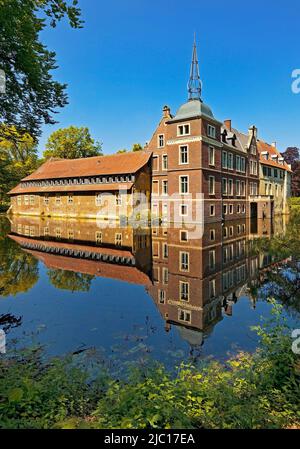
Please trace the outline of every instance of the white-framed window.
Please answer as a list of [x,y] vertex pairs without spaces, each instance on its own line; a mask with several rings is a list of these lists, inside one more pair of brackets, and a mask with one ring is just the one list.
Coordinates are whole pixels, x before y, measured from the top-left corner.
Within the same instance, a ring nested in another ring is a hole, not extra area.
[[95,202],[97,206],[101,206],[102,204],[102,195],[101,193],[97,193],[95,196]]
[[168,180],[162,180],[162,193],[163,195],[167,195],[168,193]]
[[120,233],[115,233],[115,245],[120,246],[122,245],[122,234]]
[[182,136],[189,135],[190,133],[190,124],[186,123],[188,124],[182,124],[177,126],[177,134],[178,136]]
[[165,146],[164,134],[159,134],[158,137],[158,147],[161,148]]
[[188,147],[187,145],[184,145],[179,147],[179,164],[181,165],[188,164],[189,160]]
[[216,128],[213,126],[209,124],[208,123],[207,129],[207,133],[208,137],[214,138],[215,140],[216,136]]
[[228,185],[227,178],[222,178],[222,193],[223,195],[227,195],[228,191]]
[[209,176],[209,195],[215,195],[215,177],[213,176]]
[[225,238],[225,240],[228,236],[228,229],[229,228],[225,227],[223,229],[223,238]]
[[215,148],[213,147],[209,147],[209,165],[211,166],[215,166]]
[[185,310],[179,308],[178,311],[178,320],[183,322],[190,323],[191,323],[191,311]]
[[67,200],[67,204],[69,205],[73,205],[74,203],[74,198],[73,194],[68,194]]
[[232,215],[233,213],[233,204],[230,204],[229,207],[229,214]]
[[49,196],[50,195],[46,194],[44,196],[44,203],[45,205],[49,205]]
[[157,155],[153,155],[152,158],[152,170],[154,171],[158,171],[159,169],[159,157]]
[[100,231],[96,231],[95,234],[95,238],[96,244],[102,244],[102,237],[103,239],[102,232]]
[[69,240],[73,240],[74,238],[74,230],[70,229],[69,228],[67,237]]
[[231,170],[233,170],[233,155],[232,153],[228,153],[227,160],[227,168]]
[[60,205],[61,203],[61,196],[58,194],[56,194],[55,199],[55,203],[56,205]]
[[210,237],[210,241],[215,241],[215,229],[210,229],[209,233]]
[[29,204],[29,197],[30,196],[26,195],[24,197],[24,204],[27,205]]
[[45,237],[49,236],[49,227],[44,227],[43,232],[43,233]]
[[180,176],[179,179],[179,185],[180,193],[183,194],[188,194],[189,192],[189,187],[188,176]]
[[60,239],[61,237],[61,227],[60,229],[59,227],[55,229],[55,235],[57,239]]
[[237,214],[240,214],[241,212],[241,208],[240,204],[237,204]]
[[210,216],[215,216],[215,205],[211,204],[210,207]]
[[188,242],[188,231],[184,230],[180,230],[180,241],[183,242]]
[[240,180],[236,180],[236,196],[240,196],[241,194],[241,184]]
[[168,155],[164,154],[163,156],[162,154],[162,170],[167,170],[168,168]]
[[228,207],[226,203],[224,206],[223,204],[223,215],[227,215],[228,209]]
[[245,196],[245,181],[241,181],[241,196]]
[[215,279],[213,279],[209,281],[209,299],[213,299],[216,295],[216,283]]
[[180,252],[180,271],[189,271],[189,253],[187,252]]
[[166,259],[168,258],[168,245],[167,243],[163,243],[163,258]]
[[227,151],[222,151],[222,168],[228,169],[226,168],[228,168],[228,155]]
[[165,304],[166,300],[166,294],[165,290],[159,290],[159,303],[161,304]]
[[179,284],[179,297],[180,301],[184,301],[188,302],[189,300],[189,282],[184,281],[180,281]]
[[215,250],[210,250],[209,253],[209,267],[212,271],[215,267],[215,259],[216,253],[215,255]]
[[241,157],[237,155],[236,158],[236,171],[240,172],[241,170]]
[[244,215],[246,211],[246,207],[244,203],[242,206],[242,212]]
[[30,195],[30,205],[34,205],[35,203],[35,196],[34,195]]
[[162,269],[163,280],[163,284],[167,285],[168,284],[168,280],[169,276],[168,268],[164,267]]
[[247,172],[246,171],[246,161],[244,157],[241,157],[240,167],[240,171],[243,173]]
[[121,206],[122,204],[122,194],[121,196],[118,192],[115,197],[116,204],[117,206]]
[[233,179],[228,179],[228,194],[229,196],[233,196]]
[[22,196],[18,195],[17,198],[17,204],[20,206],[22,203]]
[[230,226],[229,229],[229,235],[231,238],[234,234],[234,230],[233,226]]
[[180,216],[188,216],[188,205],[186,204],[180,204]]

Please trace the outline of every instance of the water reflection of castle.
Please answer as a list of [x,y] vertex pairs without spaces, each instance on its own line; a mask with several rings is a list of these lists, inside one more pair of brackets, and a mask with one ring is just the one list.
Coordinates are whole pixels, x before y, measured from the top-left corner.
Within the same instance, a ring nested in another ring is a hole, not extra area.
[[194,229],[163,226],[149,228],[109,227],[104,222],[102,228],[93,220],[80,221],[20,216],[13,216],[10,237],[19,244],[22,249],[41,261],[50,269],[93,276],[105,277],[143,285],[154,301],[165,323],[166,332],[170,330],[171,326],[176,326],[181,334],[192,346],[202,344],[203,340],[222,318],[224,314],[232,315],[234,303],[243,295],[247,295],[255,306],[255,297],[250,294],[259,277],[259,273],[267,266],[274,262],[268,255],[251,253],[251,242],[256,237],[270,237],[275,234],[284,232],[286,217],[280,216],[275,221],[265,220],[231,220],[227,222],[205,224],[203,235],[194,239]]

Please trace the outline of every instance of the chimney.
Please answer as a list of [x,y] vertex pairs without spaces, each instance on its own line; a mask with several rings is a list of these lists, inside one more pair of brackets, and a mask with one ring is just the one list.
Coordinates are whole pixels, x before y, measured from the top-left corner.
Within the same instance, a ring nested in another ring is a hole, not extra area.
[[228,119],[224,121],[224,123],[225,127],[231,131],[232,129],[232,123],[231,119]]
[[166,118],[171,118],[170,107],[166,105],[163,108],[163,117]]

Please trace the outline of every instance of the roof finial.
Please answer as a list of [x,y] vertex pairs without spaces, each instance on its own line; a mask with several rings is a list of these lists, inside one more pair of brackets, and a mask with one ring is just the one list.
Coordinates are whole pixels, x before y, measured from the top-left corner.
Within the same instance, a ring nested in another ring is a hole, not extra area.
[[190,76],[189,80],[188,85],[189,100],[194,100],[196,99],[202,101],[201,97],[202,91],[202,83],[200,78],[199,69],[198,59],[197,55],[196,38],[196,33],[194,33],[194,40],[192,56],[192,60],[190,72]]

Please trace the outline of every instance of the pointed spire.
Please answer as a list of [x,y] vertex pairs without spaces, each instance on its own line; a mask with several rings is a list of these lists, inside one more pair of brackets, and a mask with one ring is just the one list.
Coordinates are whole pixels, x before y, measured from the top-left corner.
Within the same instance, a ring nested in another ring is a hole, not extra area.
[[196,34],[194,34],[194,42],[193,46],[192,59],[190,72],[190,76],[188,84],[188,88],[189,100],[194,100],[196,99],[202,101],[201,97],[202,93],[202,83],[200,78],[199,69],[198,59],[197,55],[196,38]]

